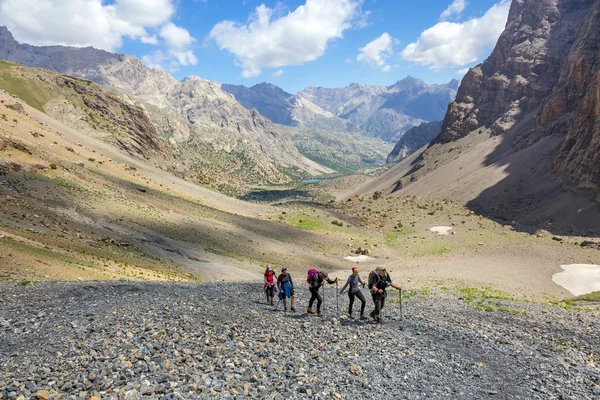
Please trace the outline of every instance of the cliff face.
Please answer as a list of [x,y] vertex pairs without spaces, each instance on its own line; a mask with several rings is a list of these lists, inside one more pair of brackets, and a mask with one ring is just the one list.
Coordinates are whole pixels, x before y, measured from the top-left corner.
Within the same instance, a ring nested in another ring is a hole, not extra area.
[[597,190],[600,184],[600,143],[599,114],[600,78],[598,74],[600,33],[600,0],[513,0],[506,28],[490,57],[482,64],[470,70],[460,85],[455,102],[449,105],[440,136],[442,142],[454,141],[481,127],[489,127],[494,135],[502,134],[526,118],[535,117],[534,125],[517,133],[514,144],[519,151],[550,135],[563,135],[563,143],[553,162],[554,169],[576,188]]

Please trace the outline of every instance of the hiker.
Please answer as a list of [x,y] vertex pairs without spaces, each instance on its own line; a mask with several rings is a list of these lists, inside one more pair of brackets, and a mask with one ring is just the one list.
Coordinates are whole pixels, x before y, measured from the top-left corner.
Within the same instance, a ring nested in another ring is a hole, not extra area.
[[274,295],[277,290],[275,282],[276,282],[277,276],[271,265],[269,264],[266,269],[264,275],[264,291],[267,297],[267,303],[274,306]]
[[362,302],[361,306],[360,319],[365,320],[364,312],[366,304],[366,301],[359,286],[360,285],[365,286],[365,284],[360,277],[358,268],[352,268],[352,274],[348,278],[346,283],[337,295],[339,297],[344,291],[348,286],[349,305],[348,310],[349,318],[354,319],[352,312],[354,302],[356,297]]
[[385,299],[387,295],[386,288],[389,286],[401,291],[401,287],[394,284],[387,272],[385,267],[379,267],[370,273],[368,281],[368,286],[371,291],[375,309],[369,314],[373,319],[379,323],[382,323],[381,312],[385,304]]
[[291,311],[295,313],[295,308],[294,304],[295,302],[293,281],[291,275],[287,272],[287,268],[284,267],[281,272],[281,273],[277,279],[277,286],[279,290],[279,296],[280,300],[283,300],[284,307],[284,311],[287,311],[287,299],[290,298],[291,300]]
[[312,306],[315,300],[317,300],[317,310],[316,315],[320,317],[322,316],[320,311],[323,300],[318,292],[322,285],[324,281],[330,284],[337,283],[337,277],[335,281],[328,278],[328,274],[325,272],[321,272],[314,269],[310,269],[308,273],[307,282],[309,283],[311,296],[308,307],[307,312],[311,314],[316,313],[312,310]]

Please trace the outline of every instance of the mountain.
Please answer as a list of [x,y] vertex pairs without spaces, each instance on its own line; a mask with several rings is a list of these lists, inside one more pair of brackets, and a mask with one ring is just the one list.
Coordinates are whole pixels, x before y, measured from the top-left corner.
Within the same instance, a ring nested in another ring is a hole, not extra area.
[[422,81],[410,76],[390,86],[373,86],[354,83],[345,88],[330,89],[319,87],[310,87],[300,92],[298,96],[306,99],[337,116],[355,124],[367,135],[381,138],[390,142],[396,142],[407,130],[424,122],[442,120],[448,104],[455,98],[458,81],[454,80],[444,85],[428,85]]
[[513,0],[507,25],[490,57],[483,63],[470,70],[460,84],[455,102],[450,104],[439,135],[427,149],[402,162],[378,179],[358,191],[381,190],[397,194],[430,196],[453,199],[466,203],[472,209],[498,219],[518,222],[532,229],[541,227],[560,233],[600,234],[600,76],[598,69],[600,58],[600,0],[567,1],[561,0]]
[[221,88],[225,91],[232,94],[240,104],[249,109],[255,108],[263,115],[275,123],[288,126],[298,126],[308,128],[325,129],[339,131],[352,131],[358,129],[347,121],[338,117],[303,98],[286,92],[277,86],[266,83],[261,83],[250,87],[239,85],[222,84]]
[[238,103],[233,96],[221,90],[220,84],[192,76],[181,83],[164,71],[146,67],[138,58],[114,54],[91,48],[76,48],[59,46],[39,47],[17,43],[6,28],[2,27],[0,31],[0,58],[30,66],[52,69],[62,73],[82,77],[117,91],[147,110],[158,131],[178,152],[190,169],[192,176],[199,182],[231,192],[238,192],[242,186],[272,183],[282,183],[290,180],[289,175],[280,171],[284,170],[292,174],[314,174],[331,171],[312,162],[301,155],[284,130],[262,116],[255,110],[248,110]]
[[440,121],[436,121],[428,123],[424,123],[408,130],[402,137],[388,156],[387,161],[387,165],[401,161],[415,152],[435,138],[440,134],[442,125]]

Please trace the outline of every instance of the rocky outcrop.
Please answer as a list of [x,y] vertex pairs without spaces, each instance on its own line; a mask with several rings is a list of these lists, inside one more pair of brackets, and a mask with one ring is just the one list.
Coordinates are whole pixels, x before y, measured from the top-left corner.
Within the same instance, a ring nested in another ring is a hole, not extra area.
[[436,122],[424,123],[411,129],[404,134],[387,158],[387,164],[390,164],[401,161],[428,143],[440,134],[441,130],[441,121],[434,121]]
[[300,92],[298,96],[306,99],[326,110],[357,125],[365,134],[395,143],[407,130],[424,122],[429,121],[441,120],[449,103],[455,98],[458,81],[454,80],[445,85],[427,85],[424,81],[408,77],[390,86],[373,86],[361,84],[352,84],[345,88],[331,89],[316,87],[310,87]]
[[481,127],[488,127],[496,135],[502,134],[527,118],[536,117],[533,126],[520,129],[515,138],[516,149],[523,149],[550,135],[563,135],[563,143],[553,162],[554,169],[574,188],[598,190],[600,183],[600,139],[599,116],[600,78],[598,73],[600,33],[600,0],[513,0],[507,25],[490,57],[482,64],[470,70],[460,85],[455,102],[449,105],[440,136],[441,142],[449,142],[460,138]]

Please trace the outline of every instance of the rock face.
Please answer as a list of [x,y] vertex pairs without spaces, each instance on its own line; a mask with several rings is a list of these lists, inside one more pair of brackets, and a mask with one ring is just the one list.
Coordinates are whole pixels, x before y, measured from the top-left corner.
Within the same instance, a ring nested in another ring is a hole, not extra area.
[[491,128],[493,134],[502,134],[528,118],[535,117],[535,122],[526,128],[519,127],[514,143],[520,151],[548,136],[559,135],[563,138],[561,148],[554,156],[553,167],[572,188],[598,190],[600,183],[600,77],[598,73],[600,37],[600,0],[513,0],[506,29],[491,56],[482,64],[470,70],[461,83],[455,102],[449,105],[440,136],[441,142],[449,142],[460,138],[481,127]]
[[407,130],[424,122],[429,121],[441,120],[449,103],[455,98],[458,81],[454,80],[445,85],[427,85],[424,81],[408,77],[390,86],[373,86],[361,84],[352,84],[345,88],[331,89],[316,87],[310,87],[300,92],[298,96],[306,99],[326,110],[357,125],[365,134],[395,143]]
[[436,122],[424,123],[411,129],[404,134],[387,158],[387,163],[389,164],[401,161],[428,143],[440,134],[441,130],[441,121],[434,121]]
[[300,154],[285,132],[254,110],[248,110],[238,103],[233,96],[221,90],[220,84],[191,76],[181,83],[164,71],[148,68],[138,58],[109,53],[91,48],[74,48],[58,46],[40,47],[18,44],[4,26],[0,31],[0,58],[30,66],[53,69],[61,73],[82,77],[118,91],[148,110],[151,119],[160,132],[181,155],[200,182],[216,186],[224,184],[231,190],[244,183],[248,184],[281,183],[291,180],[281,169],[312,173],[319,172],[319,166],[314,163],[309,164]]

